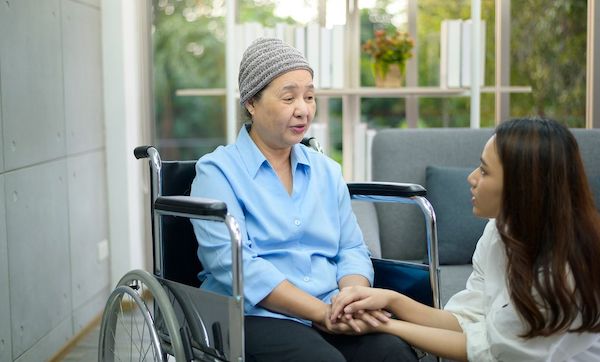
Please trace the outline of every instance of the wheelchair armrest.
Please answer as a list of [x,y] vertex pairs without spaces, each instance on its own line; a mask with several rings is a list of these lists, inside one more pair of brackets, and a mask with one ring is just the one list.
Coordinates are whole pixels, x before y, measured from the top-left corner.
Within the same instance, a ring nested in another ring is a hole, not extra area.
[[154,208],[158,213],[193,218],[209,219],[223,221],[227,214],[227,207],[225,203],[221,201],[203,198],[184,196],[158,196],[154,203]]
[[[374,202],[395,202],[418,205],[425,217],[427,258],[430,264],[416,268],[411,264],[411,272],[404,276],[423,281],[429,280],[431,295],[427,296],[419,296],[418,288],[405,293],[436,308],[441,308],[439,288],[438,271],[439,265],[438,254],[437,231],[435,220],[435,213],[432,206],[426,198],[426,189],[419,184],[384,182],[369,182],[365,183],[348,183],[347,185],[352,199]],[[393,267],[393,263],[374,261],[374,268],[379,269],[385,267],[397,272],[399,268],[402,273],[408,271],[406,262],[400,262],[400,267]],[[398,278],[384,279],[385,283],[376,275],[376,284],[391,289],[407,288],[407,286],[395,285],[394,280]],[[419,269],[428,271],[425,273],[419,272]],[[415,272],[419,277],[415,278]]]
[[422,197],[426,195],[426,189],[422,186],[417,184],[405,183],[383,182],[369,182],[367,183],[348,183],[349,191],[351,195],[387,196],[403,197],[408,198],[418,196]]

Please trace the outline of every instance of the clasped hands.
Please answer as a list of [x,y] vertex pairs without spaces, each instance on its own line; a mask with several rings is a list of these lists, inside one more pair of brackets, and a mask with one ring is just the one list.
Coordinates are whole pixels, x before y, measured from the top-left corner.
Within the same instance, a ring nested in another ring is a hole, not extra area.
[[325,317],[321,323],[313,323],[316,327],[326,332],[336,334],[363,334],[376,332],[381,325],[386,323],[391,319],[391,314],[386,310],[390,299],[388,295],[388,291],[384,290],[361,286],[351,286],[341,289],[339,293],[332,298],[332,304],[330,305]]

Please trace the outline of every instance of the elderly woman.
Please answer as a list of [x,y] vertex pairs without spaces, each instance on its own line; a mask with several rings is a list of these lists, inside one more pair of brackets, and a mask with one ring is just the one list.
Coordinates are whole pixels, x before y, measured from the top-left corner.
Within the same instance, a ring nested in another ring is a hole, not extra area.
[[[355,285],[369,287],[373,281],[373,269],[363,237],[351,208],[350,199],[339,165],[325,156],[300,144],[314,117],[316,109],[313,70],[299,51],[277,39],[260,38],[244,52],[239,71],[240,103],[248,113],[251,121],[241,128],[235,144],[219,148],[198,160],[191,195],[222,200],[239,223],[243,239],[243,254],[245,309],[245,337],[246,359],[252,361],[416,361],[414,350],[398,337],[383,333],[355,336],[351,324],[330,322],[331,298],[342,288]],[[226,230],[217,224],[204,221],[193,221],[199,245],[199,257],[206,270],[200,275],[203,288],[222,294],[231,294],[230,240]],[[369,313],[376,317],[384,312],[376,310]]]

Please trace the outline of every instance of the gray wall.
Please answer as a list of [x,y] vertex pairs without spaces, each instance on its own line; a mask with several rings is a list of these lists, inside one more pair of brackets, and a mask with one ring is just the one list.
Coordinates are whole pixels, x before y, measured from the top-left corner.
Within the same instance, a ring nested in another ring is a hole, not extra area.
[[109,259],[99,259],[98,243],[108,238],[105,146],[102,91],[101,22],[100,0],[9,0],[0,2],[0,361],[35,361],[46,360],[100,313],[109,291]]

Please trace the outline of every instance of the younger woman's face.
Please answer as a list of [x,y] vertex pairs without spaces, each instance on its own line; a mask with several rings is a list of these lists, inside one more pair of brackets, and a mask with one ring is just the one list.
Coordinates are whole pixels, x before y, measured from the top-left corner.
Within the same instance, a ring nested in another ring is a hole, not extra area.
[[467,179],[471,187],[473,212],[476,216],[484,218],[496,218],[500,212],[503,187],[503,168],[496,150],[495,136],[492,136],[486,144],[482,153],[480,166],[469,175]]

